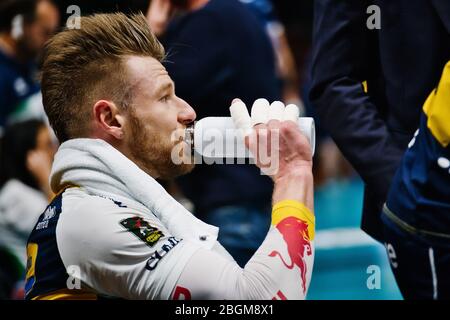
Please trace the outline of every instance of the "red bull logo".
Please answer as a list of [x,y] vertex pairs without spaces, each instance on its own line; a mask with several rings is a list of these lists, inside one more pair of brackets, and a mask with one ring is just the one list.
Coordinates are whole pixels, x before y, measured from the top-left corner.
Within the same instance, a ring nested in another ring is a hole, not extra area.
[[277,229],[278,229],[287,245],[287,249],[290,260],[289,264],[278,251],[272,251],[269,255],[270,257],[274,257],[278,256],[283,264],[290,270],[296,266],[300,269],[300,273],[303,290],[303,293],[306,294],[306,280],[307,266],[305,258],[305,254],[309,257],[312,253],[312,248],[310,242],[312,240],[313,234],[310,235],[308,228],[309,227],[308,223],[303,220],[296,217],[291,216],[283,219],[275,225]]

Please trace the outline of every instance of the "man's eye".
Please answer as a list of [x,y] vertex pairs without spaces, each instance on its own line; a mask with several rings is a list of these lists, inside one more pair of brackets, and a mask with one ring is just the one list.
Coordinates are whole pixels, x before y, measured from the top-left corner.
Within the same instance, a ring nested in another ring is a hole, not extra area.
[[168,95],[165,96],[160,99],[161,102],[167,102],[169,100],[170,96]]

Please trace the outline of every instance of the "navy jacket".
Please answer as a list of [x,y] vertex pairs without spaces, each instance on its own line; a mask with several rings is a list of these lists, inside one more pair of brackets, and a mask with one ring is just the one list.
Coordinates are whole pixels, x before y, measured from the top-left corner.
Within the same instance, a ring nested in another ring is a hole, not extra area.
[[[324,127],[328,130],[340,149],[361,176],[366,185],[363,211],[362,228],[373,237],[382,240],[380,213],[392,178],[410,139],[419,125],[420,111],[427,96],[438,83],[442,69],[450,57],[450,0],[316,0],[313,42],[312,83],[310,99]],[[368,18],[367,9],[372,4],[378,5],[381,10],[381,30],[368,30],[366,23]],[[369,92],[364,91],[362,84],[366,80]]]
[[[281,89],[276,75],[274,54],[269,38],[253,13],[237,0],[212,0],[200,9],[180,17],[172,22],[162,40],[168,54],[165,66],[175,83],[177,95],[186,100],[195,110],[199,119],[209,116],[230,116],[229,107],[234,98],[241,98],[250,109],[255,99],[265,98],[270,101],[279,100],[281,96]],[[198,214],[224,205],[250,204],[263,207],[271,204],[272,182],[267,176],[261,176],[258,168],[253,165],[197,165],[192,173],[179,179],[183,193],[194,202]]]

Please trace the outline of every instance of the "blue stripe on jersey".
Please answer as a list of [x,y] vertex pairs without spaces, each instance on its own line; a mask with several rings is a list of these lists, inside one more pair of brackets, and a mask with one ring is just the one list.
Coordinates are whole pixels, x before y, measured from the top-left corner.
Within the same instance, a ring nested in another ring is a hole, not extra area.
[[56,240],[56,228],[62,209],[62,203],[63,191],[50,203],[44,212],[39,218],[37,223],[28,239],[27,250],[28,259],[27,264],[27,272],[25,288],[27,300],[46,293],[62,289],[67,289],[66,283],[68,275],[59,253]]

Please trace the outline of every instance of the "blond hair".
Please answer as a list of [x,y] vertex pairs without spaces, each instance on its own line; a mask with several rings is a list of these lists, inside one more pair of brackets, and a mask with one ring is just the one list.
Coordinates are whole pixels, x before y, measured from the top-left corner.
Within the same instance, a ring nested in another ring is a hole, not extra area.
[[44,107],[50,122],[60,142],[74,138],[86,136],[91,117],[91,106],[100,99],[111,100],[122,108],[126,108],[130,102],[131,96],[127,79],[127,73],[124,64],[124,56],[137,56],[152,57],[161,62],[165,57],[164,49],[150,29],[144,16],[140,14],[128,16],[121,13],[113,14],[98,14],[81,18],[81,29],[66,29],[53,37],[45,46],[42,63],[41,81]]

